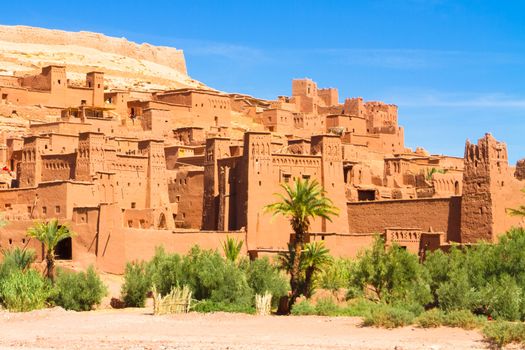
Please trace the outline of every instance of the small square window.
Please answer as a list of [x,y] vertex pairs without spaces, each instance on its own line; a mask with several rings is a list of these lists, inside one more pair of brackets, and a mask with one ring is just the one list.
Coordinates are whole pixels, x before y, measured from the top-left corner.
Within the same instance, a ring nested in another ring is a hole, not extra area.
[[47,214],[47,207],[45,206],[42,207],[42,212],[43,214]]
[[131,202],[131,208],[134,209],[136,208],[136,202]]
[[61,210],[60,206],[55,206],[55,213],[58,214],[59,214]]

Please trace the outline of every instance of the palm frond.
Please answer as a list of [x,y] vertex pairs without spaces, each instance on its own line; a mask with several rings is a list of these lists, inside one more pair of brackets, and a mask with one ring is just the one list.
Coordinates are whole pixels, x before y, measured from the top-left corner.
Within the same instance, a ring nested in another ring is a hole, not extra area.
[[325,247],[324,242],[320,241],[314,241],[305,245],[305,249],[303,250],[302,255],[301,263],[304,268],[310,268],[316,272],[324,270],[327,266],[332,265],[333,259],[328,248]]
[[243,240],[238,240],[228,236],[226,239],[222,244],[224,254],[227,260],[234,263],[238,261],[243,244]]

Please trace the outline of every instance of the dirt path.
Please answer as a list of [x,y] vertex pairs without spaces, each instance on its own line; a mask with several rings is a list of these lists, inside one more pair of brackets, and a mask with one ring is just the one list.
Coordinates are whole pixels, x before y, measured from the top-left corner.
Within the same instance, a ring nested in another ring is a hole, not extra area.
[[57,308],[18,314],[0,312],[0,349],[204,349],[227,349],[231,350],[246,349],[310,349],[430,349],[434,350],[451,349],[474,349],[487,348],[479,332],[448,328],[442,328],[426,330],[413,327],[390,330],[360,327],[360,318],[340,317],[336,318],[311,316],[293,317],[281,317],[275,316],[261,317],[248,315],[219,313],[215,314],[202,314],[192,313],[184,315],[152,316],[149,309],[104,310],[80,313],[67,311]]

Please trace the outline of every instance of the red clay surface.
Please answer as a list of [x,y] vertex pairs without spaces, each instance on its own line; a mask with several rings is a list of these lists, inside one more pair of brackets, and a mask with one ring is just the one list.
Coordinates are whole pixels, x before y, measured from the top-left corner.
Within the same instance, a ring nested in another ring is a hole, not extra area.
[[78,313],[57,308],[18,314],[0,311],[0,349],[205,349],[227,349],[231,350],[244,349],[396,349],[430,349],[434,350],[453,349],[473,349],[488,348],[478,332],[451,328],[423,329],[408,327],[391,330],[360,327],[361,319],[351,317],[325,317],[309,316],[293,317],[272,316],[264,317],[240,314],[228,314],[224,313],[208,314],[193,313],[181,315],[153,316],[150,309],[102,310]]

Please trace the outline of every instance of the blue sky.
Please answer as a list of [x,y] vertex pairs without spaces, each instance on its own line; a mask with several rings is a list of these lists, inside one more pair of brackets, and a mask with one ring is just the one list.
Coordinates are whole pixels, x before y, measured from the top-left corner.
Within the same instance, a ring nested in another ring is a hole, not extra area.
[[218,1],[93,1],[84,2],[68,1],[20,1],[3,3],[0,15],[0,23],[29,25],[68,30],[87,30],[158,45],[174,46],[184,50],[190,75],[215,88],[230,92],[241,92],[264,98],[290,94],[292,78],[310,77],[322,87],[338,87],[341,101],[344,97],[361,96],[368,100],[379,100],[399,105],[400,124],[405,126],[406,144],[411,147],[421,145],[431,152],[462,156],[465,139],[475,140],[488,132],[508,144],[511,163],[525,155],[525,1],[517,0],[497,1],[395,0],[347,1]]

